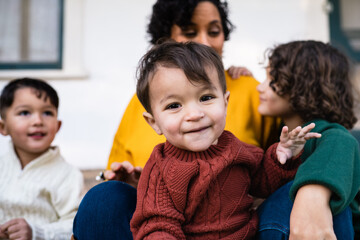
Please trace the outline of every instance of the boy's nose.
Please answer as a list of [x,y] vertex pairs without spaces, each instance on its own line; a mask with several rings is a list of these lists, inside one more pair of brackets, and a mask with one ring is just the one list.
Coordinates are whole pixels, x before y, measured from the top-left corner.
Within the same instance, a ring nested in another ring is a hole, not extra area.
[[196,107],[192,107],[188,109],[186,114],[185,119],[187,121],[197,121],[204,117],[205,115],[205,114],[200,108]]
[[43,123],[42,115],[40,114],[35,113],[34,115],[33,113],[33,122],[32,120],[33,125],[42,125]]

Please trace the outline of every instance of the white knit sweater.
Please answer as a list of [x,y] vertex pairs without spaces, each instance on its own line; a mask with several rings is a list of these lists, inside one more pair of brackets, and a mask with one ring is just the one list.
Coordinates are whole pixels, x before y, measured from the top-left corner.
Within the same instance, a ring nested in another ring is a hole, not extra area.
[[0,225],[14,218],[23,218],[31,225],[33,236],[33,240],[70,239],[72,232],[72,223],[82,197],[81,195],[83,188],[83,177],[80,171],[63,160],[57,147],[52,147],[45,153],[27,164],[23,170],[11,142],[10,144],[8,154],[0,157]]

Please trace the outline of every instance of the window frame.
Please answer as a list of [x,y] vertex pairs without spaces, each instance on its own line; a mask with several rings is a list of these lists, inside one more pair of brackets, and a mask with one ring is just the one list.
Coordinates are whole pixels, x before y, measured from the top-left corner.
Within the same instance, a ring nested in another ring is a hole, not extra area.
[[59,42],[58,52],[58,56],[57,61],[53,62],[38,62],[40,61],[34,62],[25,62],[27,63],[19,62],[0,62],[0,71],[5,70],[29,70],[34,69],[32,70],[51,69],[62,69],[63,65],[63,50],[64,18],[64,0],[57,0],[59,4],[59,21],[58,25],[59,31],[58,44]]
[[340,4],[340,0],[329,0],[330,3],[332,8],[329,14],[329,22],[330,36],[330,40],[331,44],[347,54],[348,57],[355,61],[359,63],[360,61],[360,51],[353,49],[348,38],[341,27]]

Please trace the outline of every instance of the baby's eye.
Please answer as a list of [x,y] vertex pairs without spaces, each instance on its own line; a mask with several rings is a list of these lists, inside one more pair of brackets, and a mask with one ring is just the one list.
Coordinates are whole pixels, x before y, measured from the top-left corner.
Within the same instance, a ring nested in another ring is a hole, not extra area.
[[22,110],[24,111],[21,111],[17,114],[21,116],[26,116],[30,115],[30,112],[26,110]]
[[168,105],[167,105],[166,109],[175,109],[180,107],[182,106],[178,103],[172,103]]
[[201,102],[208,101],[215,98],[214,96],[209,95],[205,95],[201,97],[200,100]]
[[54,112],[50,111],[45,111],[43,114],[46,116],[54,116]]

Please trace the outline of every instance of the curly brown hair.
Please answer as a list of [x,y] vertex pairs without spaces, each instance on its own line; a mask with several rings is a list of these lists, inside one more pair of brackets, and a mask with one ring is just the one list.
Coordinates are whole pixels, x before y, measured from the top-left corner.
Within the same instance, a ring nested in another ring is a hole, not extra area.
[[280,96],[288,96],[292,109],[300,115],[304,121],[309,121],[318,118],[341,124],[350,130],[357,120],[353,111],[353,106],[354,102],[349,74],[349,63],[347,57],[331,45],[317,41],[309,40],[307,41],[295,41],[280,45],[271,50],[269,54],[269,64],[271,81],[270,85],[275,92]]

